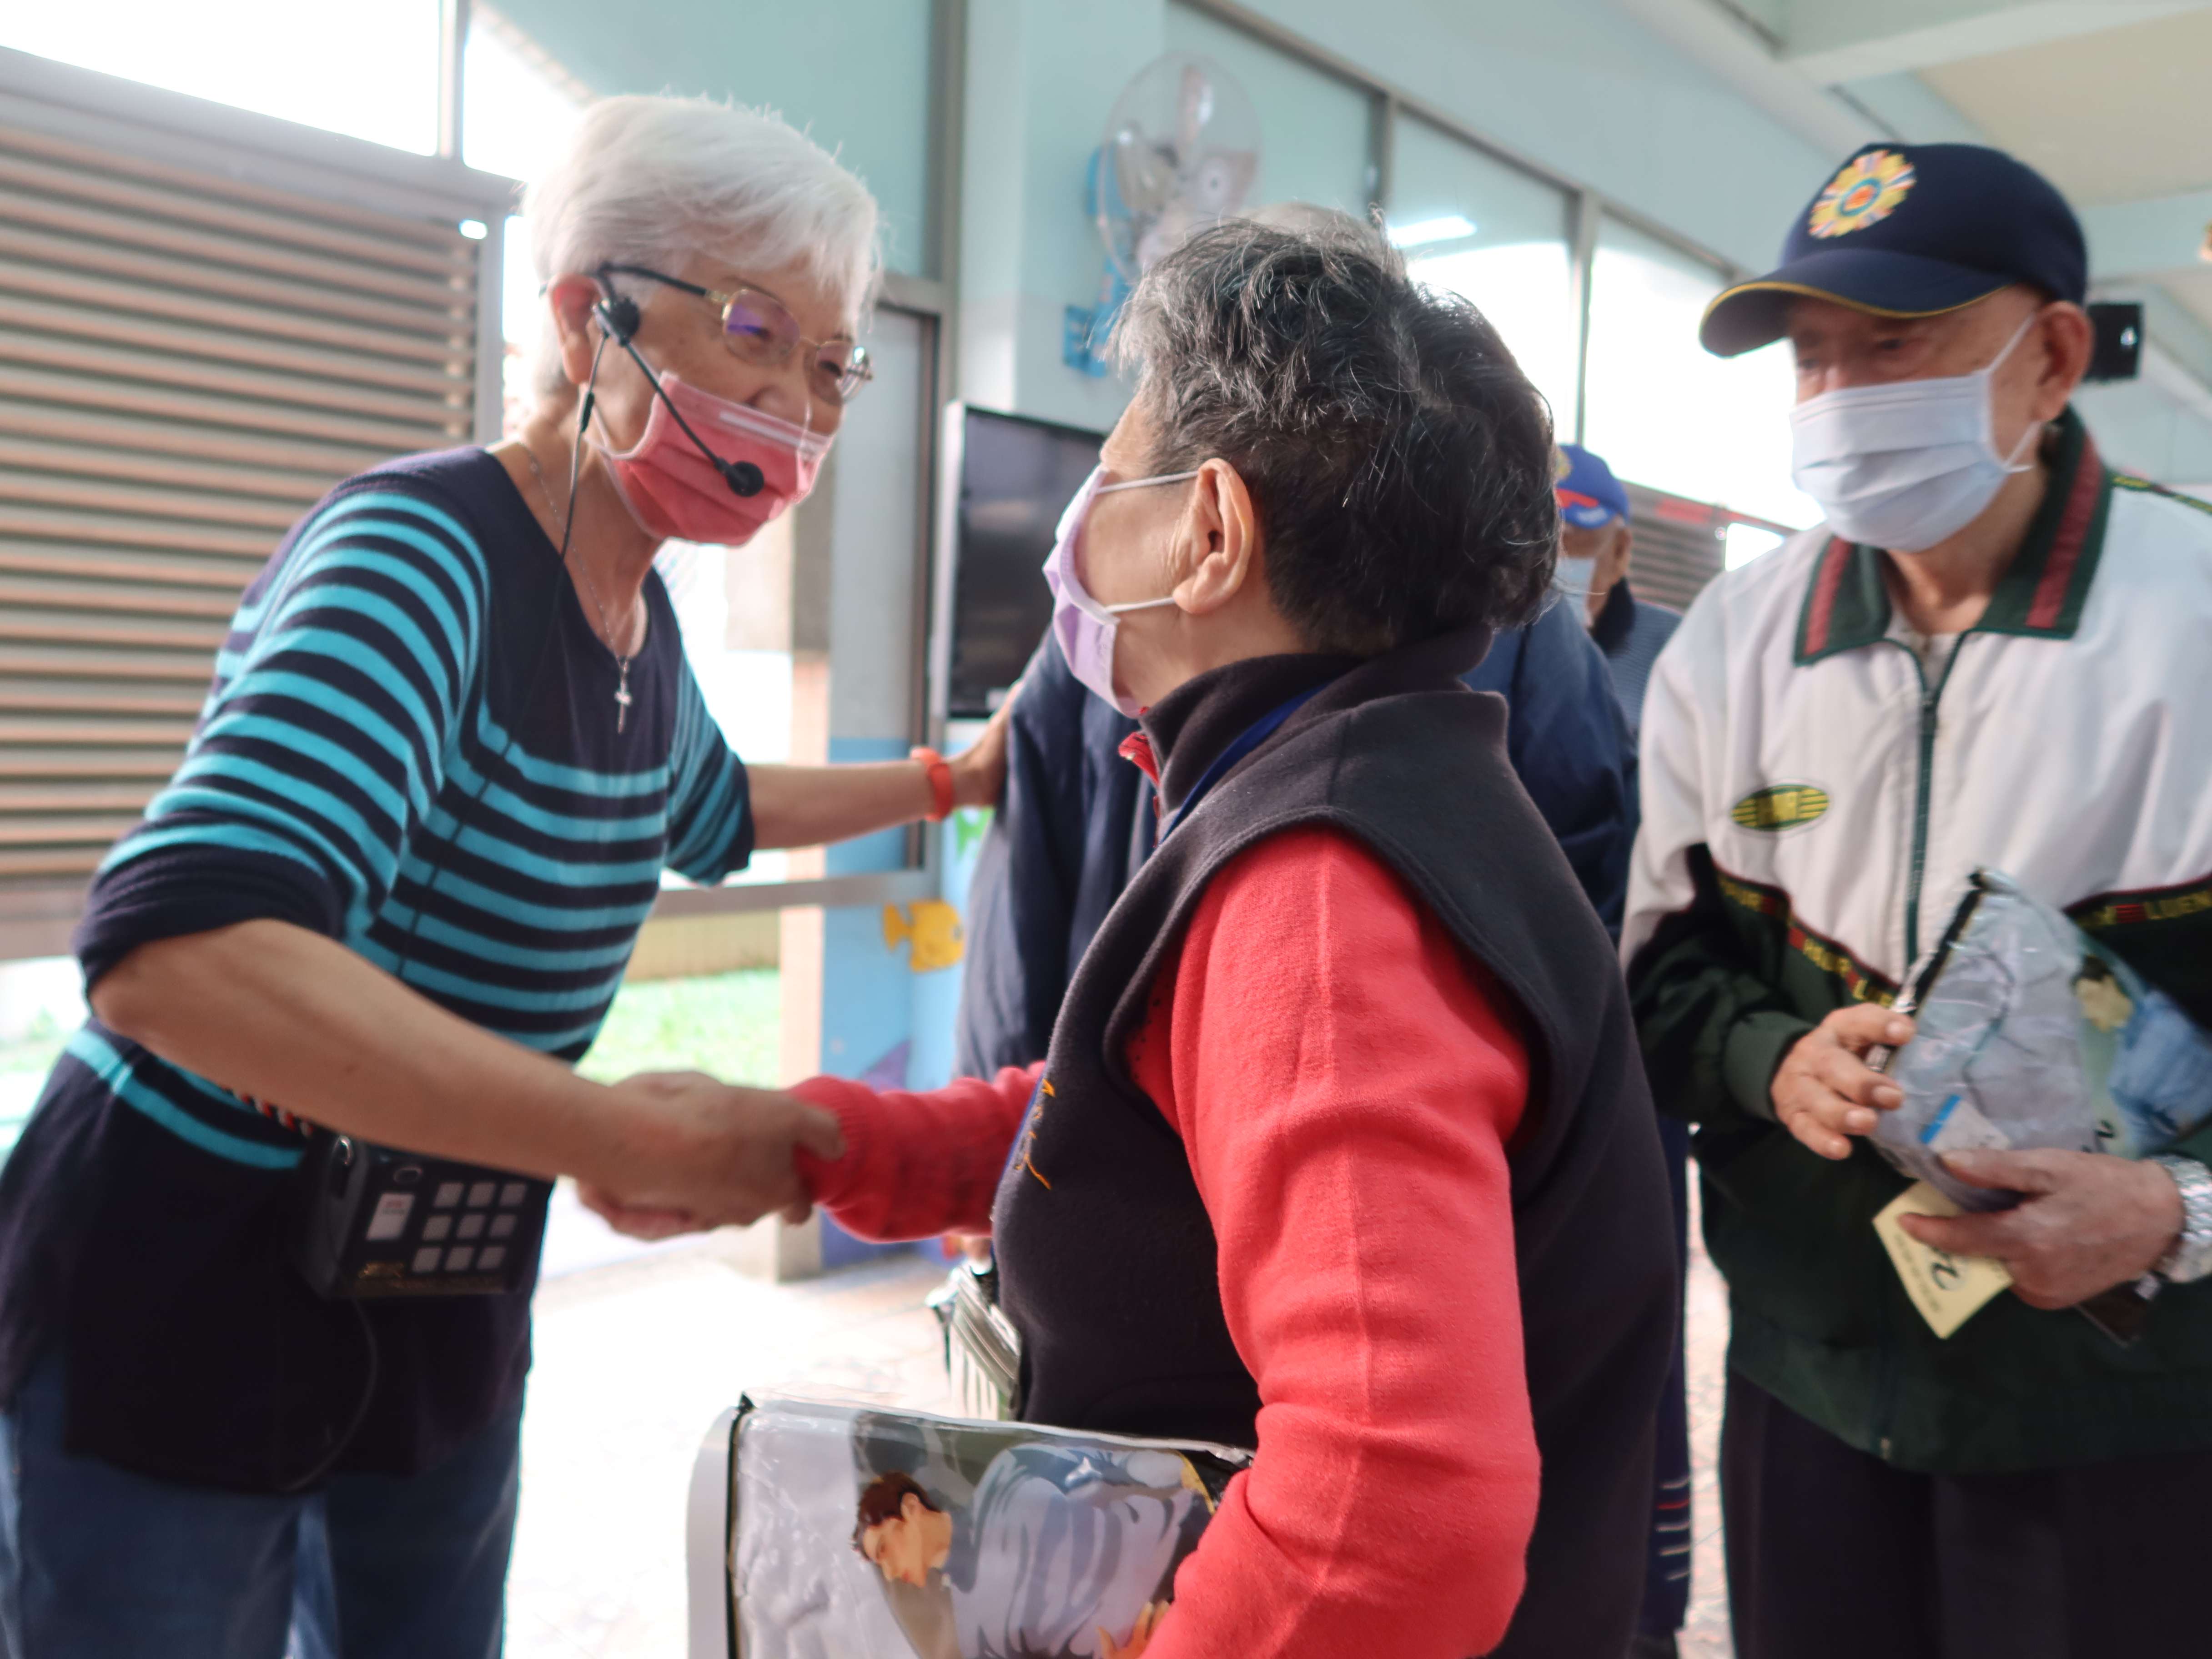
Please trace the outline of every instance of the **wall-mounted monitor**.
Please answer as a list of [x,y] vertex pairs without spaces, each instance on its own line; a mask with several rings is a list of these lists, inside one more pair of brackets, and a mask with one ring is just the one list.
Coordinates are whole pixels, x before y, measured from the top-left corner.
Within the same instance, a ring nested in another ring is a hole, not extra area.
[[954,718],[982,716],[996,708],[1019,676],[1049,624],[1052,600],[1041,572],[1065,507],[1097,462],[1102,434],[956,404],[951,411],[947,459],[954,471],[951,524],[953,566],[946,713]]

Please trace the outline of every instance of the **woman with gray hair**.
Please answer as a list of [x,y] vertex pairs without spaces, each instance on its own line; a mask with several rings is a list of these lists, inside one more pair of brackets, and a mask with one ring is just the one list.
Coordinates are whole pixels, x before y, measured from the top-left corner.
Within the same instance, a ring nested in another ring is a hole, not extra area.
[[[670,538],[737,546],[805,495],[868,368],[856,337],[876,270],[877,209],[860,183],[780,119],[698,100],[623,97],[596,105],[530,201],[545,307],[536,408],[512,442],[403,459],[341,483],[285,540],[240,606],[195,738],[174,778],[102,865],[77,941],[94,1016],[70,1041],[0,1180],[0,1652],[82,1659],[276,1659],[287,1647],[360,1659],[477,1659],[498,1649],[544,1181],[561,1175],[732,1221],[803,1203],[792,1149],[838,1150],[835,1119],[801,1103],[764,1115],[709,1077],[661,1074],[602,1087],[572,1073],[605,1017],[665,866],[707,884],[744,866],[754,848],[820,844],[994,799],[1001,768],[997,732],[962,758],[842,768],[746,767],[726,747],[688,669],[653,554]],[[316,1170],[338,1182],[377,1146],[404,1148],[366,1234],[408,1247],[337,1285],[295,1269],[303,1214],[325,1218]],[[447,1179],[408,1157],[541,1178]]]
[[1466,303],[1419,289],[1379,238],[1327,228],[1298,234],[1243,222],[1205,231],[1148,271],[1127,304],[1121,343],[1142,378],[1047,563],[1058,644],[1079,682],[1141,722],[1124,752],[1154,778],[1164,814],[1158,847],[1123,892],[1076,969],[1043,1063],[918,1095],[823,1078],[761,1100],[770,1121],[799,1098],[836,1113],[848,1151],[799,1155],[811,1196],[866,1237],[994,1232],[1002,1309],[1019,1335],[1019,1415],[1058,1426],[1255,1447],[1174,1582],[1173,1606],[1067,1650],[1163,1659],[1464,1659],[1468,1653],[1620,1659],[1641,1595],[1655,1409],[1674,1331],[1671,1204],[1625,993],[1607,935],[1505,758],[1504,702],[1461,684],[1497,629],[1525,622],[1544,600],[1558,537],[1551,432],[1539,398],[1489,325]]

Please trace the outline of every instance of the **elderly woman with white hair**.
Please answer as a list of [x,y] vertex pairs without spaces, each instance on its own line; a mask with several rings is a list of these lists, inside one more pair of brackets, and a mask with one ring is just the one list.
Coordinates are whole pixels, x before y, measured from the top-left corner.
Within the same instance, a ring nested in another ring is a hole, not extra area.
[[[1004,764],[997,731],[961,758],[834,768],[746,767],[726,747],[690,672],[653,557],[668,538],[737,546],[805,495],[868,367],[855,338],[876,270],[877,209],[861,183],[780,119],[702,100],[624,97],[595,106],[529,204],[545,306],[536,408],[512,441],[398,460],[342,483],[290,533],[240,604],[193,742],[173,779],[100,870],[77,942],[94,1015],[69,1042],[0,1181],[0,1654],[74,1659],[276,1659],[284,1653],[441,1659],[496,1653],[514,1516],[532,1272],[515,1272],[554,1176],[727,1221],[802,1204],[793,1149],[839,1150],[835,1119],[802,1105],[769,1117],[712,1078],[664,1074],[600,1086],[572,1073],[605,1017],[664,867],[713,884],[764,847],[811,846],[995,799]],[[388,1205],[432,1247],[411,1290],[454,1266],[479,1293],[362,1299],[312,1285],[293,1262],[309,1179],[330,1135],[542,1179],[501,1187],[521,1213],[438,1216],[396,1188]]]

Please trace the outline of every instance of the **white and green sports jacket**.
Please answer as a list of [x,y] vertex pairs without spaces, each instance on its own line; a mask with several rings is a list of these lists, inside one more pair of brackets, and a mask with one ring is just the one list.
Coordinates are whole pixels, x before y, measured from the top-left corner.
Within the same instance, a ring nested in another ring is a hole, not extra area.
[[[2002,869],[2102,938],[2202,1022],[2212,1026],[2212,507],[2106,470],[2071,410],[2047,445],[2053,487],[1984,616],[1930,673],[1894,628],[1879,553],[1813,530],[1707,588],[1654,667],[1643,724],[1642,813],[1622,942],[1654,1091],[1662,1106],[1698,1122],[1709,1248],[1731,1281],[1734,1365],[1842,1439],[1910,1467],[1955,1470],[2032,1468],[2212,1443],[2212,1282],[2167,1291],[2137,1348],[2125,1352],[2075,1314],[2040,1313],[2006,1297],[1942,1344],[1910,1310],[1869,1224],[1904,1182],[1868,1147],[1841,1165],[1818,1159],[1772,1123],[1766,1089],[1784,1053],[1827,1012],[1856,1000],[1888,1000],[1937,934],[1977,866]],[[2212,1162],[2212,1128],[2181,1148]]]

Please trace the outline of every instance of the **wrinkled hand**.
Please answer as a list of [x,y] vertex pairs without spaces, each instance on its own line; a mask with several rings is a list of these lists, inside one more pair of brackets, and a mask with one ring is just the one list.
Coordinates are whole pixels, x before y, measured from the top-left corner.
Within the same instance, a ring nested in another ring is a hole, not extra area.
[[2162,1166],[2097,1153],[2035,1150],[2019,1152],[1961,1152],[1945,1155],[1946,1168],[1972,1185],[2027,1194],[2014,1209],[1944,1218],[1906,1214],[1900,1221],[1905,1231],[1924,1243],[1957,1255],[1993,1257],[2012,1275],[2015,1294],[2042,1310],[2068,1308],[2147,1273],[2173,1244],[2185,1218],[2179,1188]]
[[953,796],[956,807],[996,807],[1003,794],[1007,769],[1008,733],[1013,708],[1021,690],[1018,683],[973,744],[947,762],[953,779]]
[[1911,1019],[1871,1003],[1833,1011],[1791,1048],[1777,1071],[1769,1091],[1777,1120],[1803,1144],[1822,1157],[1838,1160],[1850,1156],[1850,1135],[1871,1133],[1878,1121],[1877,1112],[1901,1106],[1904,1097],[1899,1087],[1864,1062],[1866,1050],[1881,1043],[1898,1047],[1911,1040],[1915,1028]]
[[1141,1610],[1127,1639],[1119,1644],[1103,1626],[1097,1629],[1101,1642],[1101,1659],[1136,1659],[1144,1653],[1169,1612],[1170,1604],[1164,1601],[1148,1604]]
[[658,1073],[636,1075],[612,1086],[623,1118],[619,1146],[605,1167],[579,1179],[580,1198],[620,1231],[653,1239],[727,1224],[746,1225],[773,1211],[802,1221],[811,1207],[795,1167],[794,1153],[800,1146],[830,1160],[843,1156],[843,1140],[834,1116],[785,1093],[730,1085],[700,1073]]

